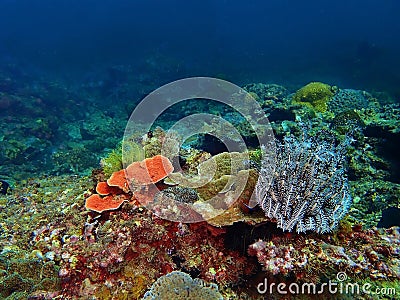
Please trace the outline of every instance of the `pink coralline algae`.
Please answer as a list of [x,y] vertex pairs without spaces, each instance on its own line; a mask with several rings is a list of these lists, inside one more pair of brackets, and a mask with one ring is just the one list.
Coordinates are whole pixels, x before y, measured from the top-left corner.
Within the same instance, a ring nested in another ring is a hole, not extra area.
[[273,238],[269,241],[260,240],[249,246],[248,255],[256,257],[266,274],[287,276],[294,275],[298,279],[312,279],[319,278],[329,270],[333,273],[342,272],[361,278],[400,280],[400,274],[399,261],[400,257],[400,241],[399,228],[393,228],[380,232],[373,229],[362,231],[354,230],[344,235],[339,230],[335,239],[329,235],[325,236],[311,235],[307,237],[293,236],[289,237],[279,236]]
[[266,271],[271,273],[274,275],[278,274],[287,275],[296,268],[304,266],[307,262],[307,258],[304,256],[302,257],[297,255],[296,250],[292,244],[281,246],[276,245],[271,241],[267,242],[260,240],[249,246],[248,252],[250,256],[256,256],[258,260],[263,266]]
[[110,214],[108,220],[102,219],[94,223],[92,230],[93,238],[73,243],[68,243],[63,246],[64,251],[74,256],[75,260],[66,259],[60,271],[63,288],[66,294],[82,297],[90,297],[94,296],[100,299],[108,299],[104,295],[106,287],[116,292],[126,290],[133,300],[142,296],[146,290],[159,277],[175,270],[184,270],[193,274],[197,274],[200,279],[216,283],[220,286],[230,286],[238,284],[242,278],[253,273],[257,268],[255,260],[250,260],[244,255],[237,251],[227,249],[224,243],[226,229],[213,227],[205,222],[194,224],[181,224],[160,219],[144,208],[137,208],[133,210],[127,205],[115,214]]

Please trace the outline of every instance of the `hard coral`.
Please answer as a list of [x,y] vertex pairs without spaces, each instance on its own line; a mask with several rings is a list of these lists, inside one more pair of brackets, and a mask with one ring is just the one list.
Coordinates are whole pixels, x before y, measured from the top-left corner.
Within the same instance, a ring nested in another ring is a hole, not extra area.
[[[198,165],[196,176],[183,176],[182,173],[173,173],[168,176],[174,183],[179,184],[179,188],[170,188],[159,196],[165,196],[167,191],[170,198],[182,202],[182,198],[188,198],[188,191],[196,192],[196,198],[189,202],[193,203],[192,209],[201,215],[201,220],[206,220],[211,224],[217,226],[226,226],[242,220],[253,222],[251,215],[247,217],[240,209],[248,205],[258,179],[258,173],[249,159],[249,153],[229,152],[224,152],[211,157]],[[254,220],[260,220],[259,215]],[[180,193],[185,190],[187,193]],[[177,206],[170,205],[172,208]]]
[[[152,201],[158,189],[154,184],[164,178],[173,171],[173,167],[168,158],[159,155],[155,157],[146,159],[140,162],[134,162],[126,168],[113,173],[107,182],[99,182],[96,187],[97,194],[92,195],[86,199],[85,207],[93,211],[100,212],[118,209],[125,200],[134,199],[145,205]],[[128,180],[132,182],[135,188],[134,197],[133,199],[129,187]],[[129,178],[127,181],[126,174]]]
[[332,91],[332,87],[326,84],[319,82],[311,82],[297,91],[293,97],[293,102],[307,106],[318,112],[326,112],[327,108],[328,108],[327,104],[330,99],[334,96],[334,92]]
[[168,157],[171,158],[179,154],[179,146],[181,139],[176,131],[170,130],[166,132],[160,127],[156,127],[153,131],[149,132],[149,134],[144,138],[142,142],[144,154],[145,158],[150,158],[158,155],[163,154]]
[[216,299],[221,300],[223,299],[222,295],[218,292],[218,286],[214,284],[209,284],[200,279],[193,279],[186,273],[178,271],[174,271],[161,277],[154,283],[149,291],[144,295],[143,300],[173,299],[177,300],[182,299],[202,300],[204,299],[211,300]]
[[96,187],[97,194],[93,194],[86,199],[85,206],[88,209],[96,212],[101,213],[105,211],[114,210],[118,209],[123,203],[131,198],[131,194],[129,192],[128,184],[125,178],[125,174],[124,170],[122,170],[113,173],[109,179],[105,182],[99,182]]
[[354,110],[354,109],[358,110],[365,109],[372,106],[377,104],[373,102],[377,100],[372,97],[372,95],[364,91],[359,90],[347,89],[340,89],[334,96],[330,98],[328,104],[329,110],[336,114],[350,110]]

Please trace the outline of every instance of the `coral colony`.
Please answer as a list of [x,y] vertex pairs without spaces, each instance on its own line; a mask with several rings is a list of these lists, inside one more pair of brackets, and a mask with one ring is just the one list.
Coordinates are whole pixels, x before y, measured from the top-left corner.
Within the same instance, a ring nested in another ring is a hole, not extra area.
[[178,271],[174,271],[159,278],[152,286],[150,290],[144,295],[143,300],[172,299],[180,300],[191,299],[200,299],[221,300],[223,299],[222,295],[218,292],[218,286],[214,284],[208,284],[197,278],[193,280],[188,274]]

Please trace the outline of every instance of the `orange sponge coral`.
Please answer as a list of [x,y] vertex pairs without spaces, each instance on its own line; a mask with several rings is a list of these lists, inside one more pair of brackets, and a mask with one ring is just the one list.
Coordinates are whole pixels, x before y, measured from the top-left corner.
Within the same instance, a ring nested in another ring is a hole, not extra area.
[[[100,213],[105,211],[118,209],[124,201],[131,199],[136,205],[140,204],[145,205],[152,201],[155,194],[160,190],[153,184],[158,182],[167,176],[173,171],[173,167],[169,159],[160,155],[146,159],[140,162],[134,162],[125,169],[112,173],[111,177],[105,182],[99,182],[96,187],[97,194],[92,195],[86,199],[85,207],[90,210]],[[137,189],[134,193],[133,199],[129,189],[128,180],[135,185],[140,185],[144,189]]]
[[107,180],[107,184],[112,187],[117,187],[124,191],[125,193],[129,192],[129,188],[128,183],[125,176],[125,171],[123,168],[122,170],[112,173],[111,177]]
[[115,210],[119,208],[124,201],[128,200],[128,196],[123,194],[118,196],[105,196],[103,199],[100,195],[96,194],[92,195],[86,199],[85,206],[86,208],[99,213],[110,210]]
[[138,185],[147,185],[155,183],[161,180],[169,175],[174,169],[171,163],[168,158],[161,155],[158,155],[151,158],[148,158],[140,162],[134,162],[126,168],[126,176],[133,184]]
[[118,187],[116,186],[109,186],[107,182],[98,182],[96,188],[96,192],[100,195],[105,196],[111,194],[120,194],[124,192]]

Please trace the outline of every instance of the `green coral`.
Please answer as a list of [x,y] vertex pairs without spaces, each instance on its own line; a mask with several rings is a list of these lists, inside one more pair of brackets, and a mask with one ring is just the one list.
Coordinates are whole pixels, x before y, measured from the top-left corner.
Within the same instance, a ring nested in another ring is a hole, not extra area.
[[123,162],[129,164],[136,161],[140,161],[144,159],[144,155],[142,146],[138,143],[134,141],[129,140],[118,144],[116,148],[109,152],[107,156],[101,159],[101,165],[103,169],[104,175],[107,177],[111,176],[112,173],[120,170],[124,168]]
[[312,82],[301,88],[294,94],[293,98],[293,102],[299,104],[304,105],[308,107],[317,112],[326,112],[328,107],[327,103],[329,102],[330,98],[334,96],[334,89],[330,85],[319,82]]
[[231,175],[237,174],[238,171],[248,169],[248,163],[249,157],[248,153],[230,152],[224,152],[214,156],[210,159],[206,161],[199,165],[199,174],[204,175],[210,174],[214,174],[213,179],[216,180],[220,178],[224,175]]
[[340,112],[338,113],[337,113],[332,121],[332,124],[336,131],[341,134],[345,134],[351,130],[352,128],[359,127],[364,127],[365,125],[359,114],[357,110],[351,109]]
[[120,170],[123,168],[122,157],[122,148],[121,143],[117,148],[111,151],[106,157],[102,158],[100,163],[103,169],[103,172],[106,177],[110,177],[112,173]]

